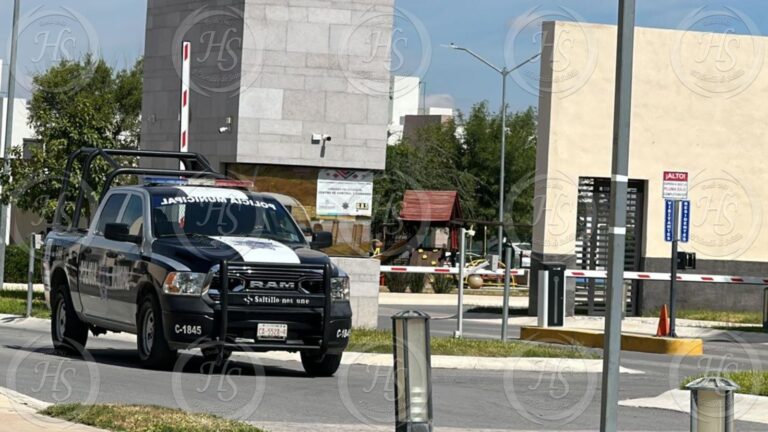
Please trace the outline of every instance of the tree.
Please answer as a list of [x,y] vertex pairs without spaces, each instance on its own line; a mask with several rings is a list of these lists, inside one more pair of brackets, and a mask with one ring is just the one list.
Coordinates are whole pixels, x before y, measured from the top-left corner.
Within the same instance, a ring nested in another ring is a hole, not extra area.
[[[24,149],[19,147],[13,148],[10,153],[11,160],[10,169],[0,172],[0,183],[3,189],[0,198],[5,204],[12,203],[23,210],[38,213],[51,222],[63,180],[65,163],[70,153],[82,147],[113,148],[136,148],[139,139],[143,63],[140,59],[131,69],[116,72],[103,61],[88,57],[80,61],[63,61],[33,79],[34,88],[28,104],[29,122],[41,144],[28,149],[29,157],[24,160]],[[98,164],[94,169],[93,179],[103,178],[107,168]],[[79,171],[72,176],[75,185],[79,180]]]
[[385,171],[378,174],[374,183],[373,206],[374,210],[373,221],[373,232],[380,232],[383,225],[397,219],[405,190],[458,190],[462,206],[466,215],[472,215],[475,208],[474,193],[476,181],[472,175],[461,169],[461,142],[457,137],[457,125],[452,121],[447,123],[427,126],[420,130],[414,142],[403,141],[399,144],[387,147],[387,166]]
[[[396,220],[405,189],[457,190],[459,194],[465,218],[496,222],[498,215],[501,127],[500,113],[491,113],[486,102],[474,105],[466,119],[460,112],[456,121],[422,128],[415,143],[404,141],[387,149],[387,166],[385,171],[378,176],[374,185],[374,232],[379,232],[384,223]],[[532,107],[524,111],[508,114],[505,189],[506,225],[516,225],[514,230],[507,229],[516,241],[530,240],[530,227],[533,211],[533,198],[536,144],[536,113]]]

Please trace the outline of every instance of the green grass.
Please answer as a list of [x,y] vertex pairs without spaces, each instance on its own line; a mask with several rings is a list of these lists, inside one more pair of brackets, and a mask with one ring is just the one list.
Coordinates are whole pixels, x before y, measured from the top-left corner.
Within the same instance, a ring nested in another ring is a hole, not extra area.
[[[724,322],[739,324],[762,324],[762,314],[759,312],[738,312],[724,311],[702,310],[689,310],[684,309],[676,311],[676,318],[681,319]],[[644,312],[643,316],[648,317],[659,317],[659,309]]]
[[[436,355],[488,357],[522,357],[588,359],[598,359],[599,355],[580,347],[564,347],[517,341],[503,342],[496,340],[459,339],[444,337],[432,337],[431,342],[431,354]],[[353,329],[348,350],[352,352],[381,353],[392,353],[392,336],[391,331],[362,329]]]
[[[0,290],[0,313],[4,314],[21,315],[26,315],[26,308],[27,290]],[[40,318],[50,318],[50,312],[45,303],[44,293],[40,292],[33,292],[32,316]]]
[[[768,370],[764,371],[745,371],[722,373],[724,374],[718,376],[730,379],[736,383],[742,388],[736,393],[748,394],[762,396],[768,396]],[[694,380],[705,376],[703,375],[694,376],[688,377],[681,383],[680,388],[684,390],[686,385]]]
[[242,422],[230,420],[207,414],[190,413],[180,410],[154,406],[136,405],[118,405],[104,404],[87,406],[80,404],[64,404],[51,406],[41,411],[41,414],[65,420],[112,431],[129,432],[142,432],[146,431],[161,432],[264,432],[263,430]]

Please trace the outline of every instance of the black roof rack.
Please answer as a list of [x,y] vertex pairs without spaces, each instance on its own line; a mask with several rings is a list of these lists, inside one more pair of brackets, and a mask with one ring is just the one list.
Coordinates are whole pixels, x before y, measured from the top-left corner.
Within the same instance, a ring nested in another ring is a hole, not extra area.
[[[159,176],[192,177],[226,178],[223,174],[216,172],[204,156],[196,153],[165,151],[115,149],[103,149],[84,147],[74,152],[69,156],[65,169],[63,182],[53,223],[54,229],[62,229],[61,218],[74,165],[77,161],[82,164],[82,171],[79,190],[70,227],[78,227],[84,199],[85,192],[91,172],[92,163],[99,156],[111,166],[112,170],[106,176],[104,186],[99,198],[99,203],[111,186],[116,177],[122,175],[152,175]],[[178,160],[184,166],[185,170],[142,168],[122,165],[115,160],[115,156],[124,156]]]

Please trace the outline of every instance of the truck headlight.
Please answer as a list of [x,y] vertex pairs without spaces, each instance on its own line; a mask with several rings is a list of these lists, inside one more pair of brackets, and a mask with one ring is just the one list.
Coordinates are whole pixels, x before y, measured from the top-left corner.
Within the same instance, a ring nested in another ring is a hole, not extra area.
[[331,299],[334,301],[348,301],[350,297],[350,287],[349,278],[345,276],[346,277],[331,277]]
[[163,285],[163,290],[164,294],[190,296],[200,296],[207,288],[209,283],[208,274],[204,273],[184,272],[170,272],[166,278]]

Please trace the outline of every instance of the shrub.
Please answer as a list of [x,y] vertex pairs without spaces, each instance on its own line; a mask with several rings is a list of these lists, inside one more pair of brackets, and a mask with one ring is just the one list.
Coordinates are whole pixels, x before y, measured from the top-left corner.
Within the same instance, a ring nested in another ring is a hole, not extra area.
[[386,277],[386,283],[387,287],[390,292],[399,293],[403,293],[407,291],[408,285],[408,274],[404,273],[388,273]]
[[425,275],[421,273],[412,273],[408,275],[408,285],[412,293],[422,293],[425,289]]
[[435,275],[432,279],[431,284],[433,291],[437,294],[448,294],[452,292],[456,286],[456,282],[455,277],[451,276],[443,275]]
[[[13,245],[8,245],[6,248],[5,262],[4,281],[7,283],[26,283],[28,280],[29,250],[27,246]],[[42,251],[36,251],[34,282],[38,283],[42,281],[41,274],[41,257]]]

